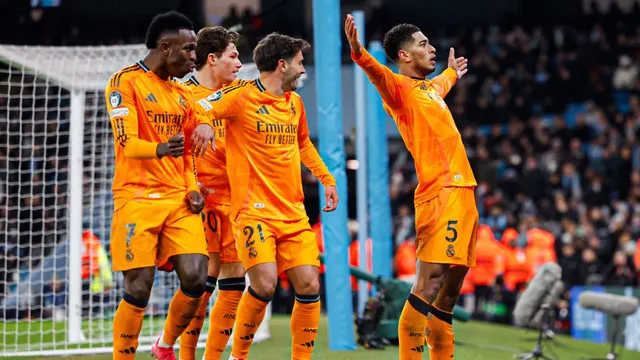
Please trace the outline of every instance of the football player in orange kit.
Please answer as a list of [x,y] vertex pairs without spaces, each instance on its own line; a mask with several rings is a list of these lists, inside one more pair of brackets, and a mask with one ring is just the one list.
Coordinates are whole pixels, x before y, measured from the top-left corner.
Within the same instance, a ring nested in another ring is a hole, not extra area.
[[399,74],[395,74],[372,57],[361,45],[352,15],[348,15],[345,24],[345,32],[352,51],[352,58],[363,70],[381,95],[386,112],[392,116],[407,147],[414,159],[419,184],[415,192],[416,241],[418,262],[417,279],[405,304],[399,323],[400,360],[422,359],[426,339],[430,360],[452,359],[454,352],[454,335],[452,329],[452,313],[468,269],[475,266],[475,248],[478,217],[474,193],[477,184],[467,157],[461,137],[450,112],[443,99],[458,79],[467,72],[467,60],[463,57],[455,58],[453,47],[449,51],[448,67],[443,73],[431,80],[425,78],[435,70],[435,49],[418,27],[408,24],[397,25],[385,34],[383,44],[387,56],[398,65]]
[[[245,288],[245,272],[237,253],[231,223],[229,219],[230,201],[230,188],[226,165],[225,138],[225,125],[223,120],[211,118],[216,133],[215,150],[206,152],[204,157],[198,158],[196,162],[199,183],[206,200],[205,208],[202,214],[209,254],[207,286],[202,303],[194,319],[182,336],[180,342],[180,360],[195,360],[195,349],[206,314],[208,301],[217,283],[219,292],[210,315],[210,325],[207,337],[204,360],[218,360],[226,347],[235,321],[237,307]],[[207,104],[207,98],[221,88],[235,80],[242,65],[235,45],[239,38],[238,33],[219,26],[203,28],[197,35],[196,51],[196,74],[185,83],[193,90],[196,103]],[[207,113],[202,106],[196,106],[198,112]]]
[[[113,261],[113,271],[123,271],[125,292],[114,317],[113,347],[113,360],[134,359],[145,312],[154,280],[156,267],[166,271],[175,270],[180,280],[180,287],[171,301],[163,335],[153,344],[152,354],[160,360],[175,360],[173,345],[196,312],[205,289],[207,260],[206,242],[199,215],[204,205],[204,199],[199,190],[194,172],[193,156],[190,141],[202,150],[213,137],[213,130],[206,119],[196,118],[195,104],[191,91],[174,79],[187,75],[195,66],[195,36],[192,23],[182,14],[171,12],[155,16],[148,28],[146,42],[149,52],[143,60],[118,72],[111,77],[105,91],[107,107],[115,139],[115,173],[113,183],[115,208],[112,223],[111,253]],[[197,126],[199,135],[191,135]]]
[[306,41],[274,33],[262,39],[254,50],[253,59],[260,73],[259,79],[248,82],[240,82],[226,87],[206,98],[206,103],[198,102],[212,117],[226,120],[226,140],[227,164],[234,164],[227,168],[231,189],[231,203],[230,218],[233,224],[238,254],[248,273],[250,284],[238,307],[231,359],[247,359],[254,334],[264,318],[266,308],[272,297],[278,281],[278,274],[285,271],[294,286],[296,298],[291,320],[292,344],[292,359],[301,360],[311,359],[320,320],[319,285],[319,250],[303,204],[304,195],[301,182],[301,162],[305,164],[325,187],[326,211],[333,211],[339,205],[335,181],[310,140],[305,110],[301,97],[295,92],[299,78],[304,72],[303,51],[310,47]]

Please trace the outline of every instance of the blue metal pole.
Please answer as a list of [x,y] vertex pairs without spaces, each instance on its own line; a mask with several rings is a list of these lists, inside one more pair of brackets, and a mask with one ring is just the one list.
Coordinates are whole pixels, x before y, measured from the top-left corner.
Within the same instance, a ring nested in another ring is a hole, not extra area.
[[[368,218],[367,193],[367,141],[366,86],[365,74],[359,66],[353,63],[354,73],[355,107],[356,125],[356,157],[358,161],[358,168],[356,173],[357,199],[357,212],[359,253],[359,267],[364,271],[369,271],[368,267],[367,244],[369,224]],[[361,280],[358,284],[358,314],[362,317],[368,296],[368,290],[369,286],[367,282]],[[364,42],[365,35],[365,17],[363,11],[352,11],[355,23],[362,41]]]
[[[389,177],[388,150],[386,129],[387,115],[383,107],[381,97],[372,83],[367,81],[366,91],[367,105],[367,152],[369,160],[367,165],[369,210],[370,215],[370,231],[373,249],[373,270],[375,274],[384,278],[390,278],[392,274],[392,251],[393,247],[392,232],[392,221],[389,191]],[[370,43],[368,52],[382,64],[386,64],[386,57],[382,45],[378,40]]]
[[[348,350],[356,350],[353,323],[353,312],[348,259],[349,236],[347,228],[348,208],[346,168],[342,112],[341,73],[341,53],[342,35],[340,17],[340,0],[313,0],[314,49],[317,107],[317,123],[322,125],[318,127],[319,153],[336,180],[340,202],[336,211],[329,213],[320,212],[325,246],[325,257],[326,263],[325,282],[329,327],[329,347],[331,351]],[[324,187],[320,184],[320,208],[324,207]]]

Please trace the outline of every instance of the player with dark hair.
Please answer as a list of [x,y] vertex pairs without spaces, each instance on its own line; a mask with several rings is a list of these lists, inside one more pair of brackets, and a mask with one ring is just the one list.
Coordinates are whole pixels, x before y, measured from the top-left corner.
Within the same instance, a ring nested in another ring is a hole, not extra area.
[[254,335],[262,321],[277,284],[278,274],[284,271],[292,282],[296,293],[291,321],[292,359],[311,359],[320,317],[319,276],[319,253],[317,243],[303,204],[304,195],[301,182],[301,162],[305,164],[325,187],[326,211],[333,211],[339,203],[334,179],[323,162],[310,139],[305,110],[301,97],[295,91],[298,80],[304,72],[303,51],[310,47],[306,41],[279,34],[272,33],[260,41],[254,51],[254,61],[260,72],[259,79],[247,82],[241,81],[221,89],[197,104],[213,117],[226,120],[226,161],[234,166],[227,168],[231,191],[231,207],[230,212],[238,254],[250,278],[250,285],[239,303],[231,359],[247,359]]
[[[206,344],[204,360],[218,360],[226,347],[234,325],[237,307],[245,288],[245,272],[237,253],[229,214],[230,208],[230,188],[226,165],[225,138],[225,125],[223,120],[211,118],[216,135],[215,152],[206,152],[204,157],[198,158],[196,165],[201,191],[205,197],[205,208],[202,214],[209,255],[207,286],[202,303],[190,325],[180,339],[180,360],[195,360],[195,351],[202,326],[204,322],[209,299],[217,284],[220,289],[210,316],[210,324]],[[239,39],[239,34],[219,26],[203,28],[198,34],[195,51],[197,73],[189,79],[186,83],[193,91],[196,102],[204,106],[196,106],[196,110],[205,117],[209,117],[205,109],[208,103],[206,99],[222,87],[231,83],[235,80],[242,65],[236,45]]]
[[454,352],[454,335],[452,329],[452,312],[460,293],[464,278],[469,268],[475,266],[475,250],[478,219],[474,190],[477,185],[459,132],[450,111],[443,99],[458,79],[467,72],[467,60],[463,57],[455,58],[453,47],[449,51],[448,67],[443,73],[431,80],[425,78],[435,70],[435,49],[418,27],[408,24],[397,25],[385,34],[383,44],[387,57],[397,65],[400,74],[395,74],[372,57],[361,45],[352,15],[347,15],[345,30],[352,52],[352,59],[362,68],[381,95],[386,112],[393,118],[408,149],[414,158],[418,181],[414,199],[416,211],[417,279],[405,304],[399,323],[400,360],[422,359],[426,337],[430,360],[452,359]]
[[[188,88],[174,79],[183,77],[195,67],[195,35],[190,20],[179,13],[171,12],[156,16],[149,26],[146,43],[149,51],[144,59],[119,71],[111,77],[105,91],[108,111],[115,137],[115,174],[113,182],[115,209],[112,221],[111,253],[113,261],[113,270],[123,272],[125,292],[114,317],[113,358],[117,360],[134,359],[145,312],[154,280],[156,267],[165,271],[175,270],[180,280],[180,287],[171,301],[162,337],[153,344],[152,354],[160,360],[175,360],[173,345],[189,323],[200,304],[206,283],[207,254],[206,243],[199,215],[205,203],[196,181],[193,157],[190,141],[199,144],[200,150],[213,138],[213,130],[207,120],[197,121],[193,96]],[[199,135],[190,136],[196,127],[200,128]]]

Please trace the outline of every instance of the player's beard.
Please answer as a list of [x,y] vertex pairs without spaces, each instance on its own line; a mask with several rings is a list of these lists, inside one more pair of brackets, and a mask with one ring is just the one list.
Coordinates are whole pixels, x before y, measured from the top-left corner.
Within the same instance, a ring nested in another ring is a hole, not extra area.
[[426,66],[423,66],[419,64],[416,64],[417,68],[416,70],[425,77],[429,75],[435,71],[435,66],[431,67],[430,64]]
[[288,89],[284,89],[282,90],[289,91],[296,91],[298,86],[298,82],[301,76],[301,74],[297,74],[299,75],[296,75],[289,80],[288,80],[284,83],[286,84]]

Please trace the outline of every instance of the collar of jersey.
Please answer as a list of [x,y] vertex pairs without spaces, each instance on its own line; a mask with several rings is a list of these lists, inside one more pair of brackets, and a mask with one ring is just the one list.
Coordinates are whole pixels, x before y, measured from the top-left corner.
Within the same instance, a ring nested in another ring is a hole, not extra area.
[[256,87],[261,93],[266,95],[273,100],[276,101],[284,99],[284,100],[289,101],[291,96],[291,92],[287,92],[282,96],[277,96],[267,91],[263,84],[261,82],[259,78],[255,78],[255,83]]
[[167,79],[163,79],[161,78],[146,65],[143,61],[144,60],[140,60],[136,63],[141,66],[141,67],[145,72],[145,73],[149,74],[162,81],[169,81],[169,82],[173,79],[170,77]]

